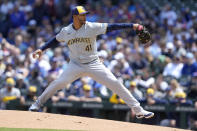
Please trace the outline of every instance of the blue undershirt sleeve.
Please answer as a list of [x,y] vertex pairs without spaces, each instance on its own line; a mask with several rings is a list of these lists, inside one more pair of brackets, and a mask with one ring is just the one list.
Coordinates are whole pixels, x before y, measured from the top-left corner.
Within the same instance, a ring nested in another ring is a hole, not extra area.
[[55,36],[48,41],[42,46],[39,48],[43,51],[49,48],[55,48],[59,46],[59,42],[57,41]]
[[110,32],[114,30],[125,29],[129,28],[132,29],[133,27],[133,23],[112,23],[114,24],[109,23],[107,27],[107,31],[105,32]]

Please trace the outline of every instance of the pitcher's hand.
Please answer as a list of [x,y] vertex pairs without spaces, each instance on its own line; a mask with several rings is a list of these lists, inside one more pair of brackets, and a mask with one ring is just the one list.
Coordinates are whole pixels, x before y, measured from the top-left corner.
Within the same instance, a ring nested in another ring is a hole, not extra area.
[[42,54],[42,50],[41,49],[37,49],[37,50],[33,52],[33,58],[35,59],[39,59],[40,58]]

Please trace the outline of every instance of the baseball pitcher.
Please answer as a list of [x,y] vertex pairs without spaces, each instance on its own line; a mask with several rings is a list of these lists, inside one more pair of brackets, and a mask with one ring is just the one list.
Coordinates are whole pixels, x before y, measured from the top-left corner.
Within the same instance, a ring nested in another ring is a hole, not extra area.
[[83,6],[76,6],[72,11],[73,23],[61,29],[59,33],[45,44],[33,53],[33,58],[40,58],[43,52],[44,51],[49,48],[54,48],[58,46],[59,42],[63,42],[67,43],[70,52],[69,56],[70,60],[69,64],[66,70],[61,74],[59,78],[53,81],[38,98],[35,103],[30,106],[29,111],[38,111],[41,106],[52,96],[56,93],[57,90],[64,88],[67,84],[71,83],[77,79],[84,76],[88,76],[92,78],[96,81],[104,85],[115,93],[119,95],[125,102],[135,113],[137,118],[150,118],[154,116],[154,113],[146,111],[141,107],[139,102],[135,99],[124,85],[120,82],[117,79],[108,68],[105,67],[99,60],[97,53],[96,38],[97,36],[114,30],[130,28],[135,30],[139,37],[139,40],[143,43],[147,43],[150,39],[150,34],[145,28],[145,27],[139,24],[125,23],[113,23],[115,24],[107,23],[95,23],[86,21],[86,14],[88,13]]

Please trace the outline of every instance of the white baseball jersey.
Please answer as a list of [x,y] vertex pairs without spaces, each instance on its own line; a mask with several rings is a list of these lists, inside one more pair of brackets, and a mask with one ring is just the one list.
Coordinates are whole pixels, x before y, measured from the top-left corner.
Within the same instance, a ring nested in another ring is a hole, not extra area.
[[71,83],[77,79],[84,76],[88,76],[95,80],[101,84],[104,85],[120,96],[127,104],[130,107],[136,112],[134,113],[140,112],[142,109],[139,102],[135,99],[124,85],[120,82],[117,79],[111,72],[108,68],[107,68],[99,61],[97,53],[96,38],[97,34],[98,35],[106,33],[107,23],[97,23],[85,22],[87,23],[80,28],[81,29],[76,30],[72,27],[72,23],[66,27],[62,28],[62,29],[59,34],[56,35],[56,39],[61,42],[66,42],[69,48],[70,52],[70,57],[71,61],[69,63],[67,67],[61,75],[56,80],[51,83],[50,84],[38,99],[36,102],[37,104],[41,105],[46,102],[49,98],[53,96],[57,90],[64,88],[67,84]]
[[97,35],[104,34],[105,34],[107,27],[107,23],[100,23],[86,22],[80,29],[76,30],[73,28],[72,24],[71,24],[66,27],[62,28],[62,30],[56,35],[56,39],[60,42],[66,42],[69,48],[70,52],[70,59],[77,62],[82,63],[86,63],[90,62],[95,59],[98,58],[97,52],[96,39]]

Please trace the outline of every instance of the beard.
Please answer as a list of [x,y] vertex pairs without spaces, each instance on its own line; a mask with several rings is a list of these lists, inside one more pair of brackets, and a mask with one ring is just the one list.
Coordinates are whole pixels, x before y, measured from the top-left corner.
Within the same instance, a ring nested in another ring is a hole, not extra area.
[[86,20],[79,20],[80,24],[83,25],[86,23]]
[[84,25],[86,22],[86,18],[81,18],[83,19],[78,18],[79,23],[82,25]]

